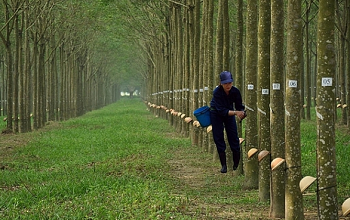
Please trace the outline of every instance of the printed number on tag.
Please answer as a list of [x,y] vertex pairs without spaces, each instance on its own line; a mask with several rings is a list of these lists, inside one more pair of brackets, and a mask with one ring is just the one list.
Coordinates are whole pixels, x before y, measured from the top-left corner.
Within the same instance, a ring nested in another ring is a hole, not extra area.
[[322,77],[322,86],[324,87],[328,86],[332,86],[332,78],[328,77],[324,77],[323,79]]
[[273,90],[280,90],[280,83],[273,83]]
[[293,88],[297,88],[297,80],[289,80],[289,87]]
[[269,89],[262,89],[262,94],[269,94]]
[[254,85],[252,84],[248,84],[247,86],[248,90],[253,90],[254,89]]

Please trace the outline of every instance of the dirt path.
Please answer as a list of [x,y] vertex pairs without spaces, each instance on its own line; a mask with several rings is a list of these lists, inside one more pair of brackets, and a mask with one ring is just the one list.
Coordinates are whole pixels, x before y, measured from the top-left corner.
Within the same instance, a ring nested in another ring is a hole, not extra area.
[[[190,152],[180,151],[173,152],[173,159],[168,161],[172,168],[173,175],[178,181],[177,196],[186,198],[186,207],[184,213],[195,216],[201,215],[201,219],[221,219],[248,220],[246,219],[262,220],[269,219],[269,203],[260,203],[258,197],[258,190],[243,190],[242,187],[244,179],[243,175],[237,176],[231,171],[226,174],[221,174],[219,171],[220,167],[219,162],[214,162],[211,154],[203,152],[198,152],[201,150],[194,146]],[[304,215],[306,220],[314,220],[318,219],[316,209],[305,210]],[[307,197],[303,202],[307,204]],[[342,217],[339,219],[347,219]]]
[[[192,152],[184,152],[180,151],[174,152],[174,158],[168,162],[172,168],[173,175],[178,181],[177,196],[181,197],[186,199],[186,206],[183,211],[188,215],[196,216],[200,215],[202,219],[233,219],[237,220],[242,219],[268,219],[268,205],[261,203],[257,204],[252,201],[257,199],[257,190],[247,191],[242,191],[241,186],[243,176],[235,176],[232,171],[225,174],[220,174],[218,162],[212,162],[211,155],[204,153],[196,154],[196,149]],[[247,200],[247,205],[242,204],[244,200]]]

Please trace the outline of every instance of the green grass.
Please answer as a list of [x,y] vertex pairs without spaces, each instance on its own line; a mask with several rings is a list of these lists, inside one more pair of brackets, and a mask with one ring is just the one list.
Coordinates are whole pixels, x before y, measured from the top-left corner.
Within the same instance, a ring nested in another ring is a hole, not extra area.
[[[338,202],[341,204],[346,199],[350,197],[350,169],[348,155],[350,155],[350,138],[349,131],[348,127],[336,125],[336,146],[334,146],[336,149],[337,173]],[[303,176],[317,176],[316,156],[317,154],[316,150],[317,148],[316,144],[317,136],[317,126],[315,120],[310,121],[302,120],[301,123],[301,139],[302,161],[302,172]],[[316,184],[313,184],[310,191],[316,191]],[[314,110],[312,111],[312,118],[316,118]],[[338,114],[338,119],[340,119],[340,114]]]
[[[5,155],[0,154],[0,219],[204,219],[227,219],[233,216],[221,216],[231,212],[235,219],[247,219],[268,216],[269,204],[259,202],[257,190],[242,191],[244,176],[222,175],[218,173],[219,165],[212,160],[212,156],[191,144],[189,139],[179,136],[166,120],[156,117],[146,110],[146,106],[138,99],[122,99],[116,103],[99,110],[88,113],[81,117],[50,125],[46,129],[26,134],[34,136],[26,146],[17,147]],[[339,127],[336,134],[338,197],[339,205],[350,196],[350,171],[347,155],[350,155],[350,138],[346,128]],[[316,122],[302,120],[301,129],[302,159],[302,174],[316,176]],[[304,197],[306,207],[314,207],[317,195]],[[188,165],[191,169],[181,169]],[[25,134],[16,134],[15,138]]]
[[166,162],[169,156],[169,150],[175,147],[190,145],[189,140],[185,139],[171,138],[172,128],[163,120],[155,118],[146,111],[146,107],[137,100],[132,101],[121,101],[97,111],[91,112],[81,117],[61,123],[60,128],[41,133],[37,138],[26,146],[18,149],[8,158],[1,162],[6,169],[1,171],[0,187],[0,219],[132,219],[154,219],[157,215],[171,216],[176,214],[176,208],[180,202],[167,190],[169,179],[167,170],[169,168]]
[[1,131],[6,128],[6,121],[2,120],[6,117],[5,116],[1,116],[0,119],[1,119],[0,122],[0,129]]

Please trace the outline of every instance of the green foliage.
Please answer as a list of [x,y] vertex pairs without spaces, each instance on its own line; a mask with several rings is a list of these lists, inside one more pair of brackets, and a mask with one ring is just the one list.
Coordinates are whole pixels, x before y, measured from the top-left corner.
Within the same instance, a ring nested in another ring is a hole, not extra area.
[[110,75],[112,80],[116,81],[121,85],[123,90],[128,91],[123,87],[139,88],[144,80],[147,72],[145,52],[141,45],[141,33],[137,31],[143,26],[135,15],[140,14],[138,8],[131,8],[129,1],[122,1],[104,0],[96,7],[92,7],[88,5],[85,7],[90,7],[91,13],[94,14],[93,20],[97,20],[98,36],[95,42],[94,49],[96,55],[98,56],[96,60],[102,63],[106,63],[107,71]]

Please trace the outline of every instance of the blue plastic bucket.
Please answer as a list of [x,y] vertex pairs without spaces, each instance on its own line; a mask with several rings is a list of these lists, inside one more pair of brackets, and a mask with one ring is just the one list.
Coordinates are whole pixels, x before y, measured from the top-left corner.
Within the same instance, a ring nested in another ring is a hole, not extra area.
[[203,107],[196,109],[193,113],[199,122],[202,127],[206,127],[210,125],[211,124],[210,117],[210,108],[207,106],[203,106]]

